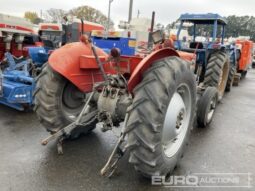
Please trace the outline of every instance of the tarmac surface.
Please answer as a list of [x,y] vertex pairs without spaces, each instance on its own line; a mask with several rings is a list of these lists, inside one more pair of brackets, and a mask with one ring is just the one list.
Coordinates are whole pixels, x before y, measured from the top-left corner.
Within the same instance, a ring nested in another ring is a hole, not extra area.
[[40,141],[49,135],[39,123],[35,115],[31,112],[25,113],[19,112],[4,106],[0,105],[0,191],[78,191],[87,190],[91,191],[106,190],[119,190],[123,191],[134,190],[158,191],[159,190],[226,190],[255,190],[255,181],[254,177],[255,173],[255,70],[250,70],[246,79],[242,80],[239,87],[233,87],[231,93],[227,93],[222,101],[218,106],[213,121],[209,127],[203,129],[195,127],[191,135],[190,143],[186,150],[184,157],[174,172],[174,176],[188,175],[194,173],[246,173],[250,173],[250,184],[251,188],[242,187],[230,188],[224,187],[202,188],[168,188],[161,186],[151,186],[151,181],[145,179],[134,171],[133,166],[129,164],[127,155],[121,160],[116,175],[110,179],[99,176],[99,172],[105,163],[116,142],[116,138],[112,132],[102,133],[98,128],[94,132],[75,141],[69,141],[64,143],[64,155],[58,155],[56,151],[56,144],[54,141],[45,147],[41,146]]

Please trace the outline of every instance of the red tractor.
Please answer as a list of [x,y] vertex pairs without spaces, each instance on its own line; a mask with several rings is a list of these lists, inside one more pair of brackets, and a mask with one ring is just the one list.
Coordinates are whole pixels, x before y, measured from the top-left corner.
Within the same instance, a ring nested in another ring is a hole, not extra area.
[[[100,121],[102,125],[100,129],[104,132],[116,127],[122,127],[118,141],[107,163],[101,171],[102,175],[111,176],[116,168],[117,162],[129,148],[129,162],[133,164],[136,170],[148,178],[154,175],[165,175],[173,170],[182,156],[195,118],[196,110],[197,93],[203,98],[199,115],[207,122],[214,112],[218,98],[218,93],[216,87],[205,86],[197,81],[193,70],[196,57],[194,53],[188,53],[175,50],[171,42],[165,42],[144,56],[120,56],[119,50],[114,48],[109,55],[93,45],[87,36],[82,36],[81,42],[71,43],[60,48],[53,52],[38,79],[35,94],[35,111],[41,123],[52,135],[42,141],[43,146],[53,139],[58,138],[58,151],[62,152],[61,142],[66,138],[75,138],[82,134],[90,133]],[[161,31],[151,32],[152,40],[157,45],[163,41]],[[216,86],[220,86],[223,82],[219,82]]]

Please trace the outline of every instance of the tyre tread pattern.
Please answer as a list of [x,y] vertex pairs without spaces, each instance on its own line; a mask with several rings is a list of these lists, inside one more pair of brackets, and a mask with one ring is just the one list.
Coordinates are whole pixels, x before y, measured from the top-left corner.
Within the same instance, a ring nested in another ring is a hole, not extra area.
[[[170,91],[176,89],[176,85],[179,81],[183,73],[187,72],[190,74],[194,88],[192,93],[196,94],[195,81],[191,72],[188,68],[188,63],[185,61],[177,57],[169,57],[157,61],[144,73],[142,82],[134,89],[134,99],[132,104],[129,109],[129,116],[126,130],[128,133],[128,143],[127,147],[129,148],[130,152],[129,162],[133,164],[136,170],[145,176],[150,177],[151,175],[164,174],[172,171],[174,167],[169,167],[165,168],[164,162],[162,156],[161,135],[163,127],[162,122],[164,119],[164,115],[166,111],[169,99]],[[195,97],[192,104],[195,106]]]

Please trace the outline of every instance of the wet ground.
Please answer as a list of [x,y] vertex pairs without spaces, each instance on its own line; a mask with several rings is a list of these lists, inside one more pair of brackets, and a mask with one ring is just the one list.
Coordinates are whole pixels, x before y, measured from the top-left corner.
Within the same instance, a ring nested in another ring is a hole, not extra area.
[[[66,142],[64,146],[64,155],[60,156],[57,154],[55,143],[51,143],[46,147],[40,146],[40,141],[48,135],[40,125],[33,113],[22,113],[11,109],[4,106],[0,106],[0,191],[69,191],[92,190],[119,190],[123,191],[128,190],[203,190],[255,190],[255,180],[251,180],[251,188],[167,188],[160,186],[151,186],[151,182],[138,175],[133,168],[127,161],[127,155],[121,162],[116,176],[111,179],[104,178],[99,175],[99,171],[106,161],[114,145],[116,138],[111,132],[102,133],[97,129],[91,134],[78,140]],[[195,128],[192,133],[190,143],[185,153],[184,157],[174,172],[175,175],[187,175],[193,173],[250,173],[253,178],[255,174],[255,71],[251,70],[248,74],[246,79],[240,83],[239,87],[234,87],[231,93],[226,94],[222,102],[218,107],[213,121],[209,127],[205,129],[199,129]]]

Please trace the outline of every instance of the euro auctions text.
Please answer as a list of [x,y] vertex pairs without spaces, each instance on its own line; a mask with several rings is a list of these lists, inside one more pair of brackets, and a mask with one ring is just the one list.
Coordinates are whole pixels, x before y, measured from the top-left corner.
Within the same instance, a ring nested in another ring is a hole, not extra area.
[[251,185],[253,175],[250,173],[193,173],[189,175],[174,175],[169,177],[161,176],[152,176],[151,182],[153,186],[174,187],[205,187],[203,188],[209,187],[207,188],[214,187],[227,187],[250,188],[252,187],[252,183]]

